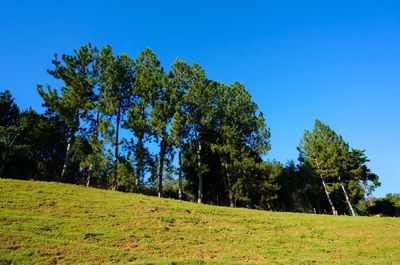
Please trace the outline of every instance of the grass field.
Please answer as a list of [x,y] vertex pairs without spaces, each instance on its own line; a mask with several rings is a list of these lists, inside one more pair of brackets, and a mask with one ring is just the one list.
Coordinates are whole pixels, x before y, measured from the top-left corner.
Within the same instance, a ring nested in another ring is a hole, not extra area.
[[212,264],[373,264],[400,264],[400,220],[395,218],[331,216],[272,212],[201,205],[173,200],[96,189],[64,184],[0,179],[0,264]]

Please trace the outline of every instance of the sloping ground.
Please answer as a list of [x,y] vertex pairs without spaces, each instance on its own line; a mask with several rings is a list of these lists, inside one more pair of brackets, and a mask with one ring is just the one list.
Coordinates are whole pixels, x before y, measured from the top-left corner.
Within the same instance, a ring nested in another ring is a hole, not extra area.
[[395,218],[329,216],[271,212],[200,205],[193,203],[95,189],[66,184],[0,179],[0,264],[200,264],[239,264],[243,263],[268,264],[396,264],[400,264],[400,220]]

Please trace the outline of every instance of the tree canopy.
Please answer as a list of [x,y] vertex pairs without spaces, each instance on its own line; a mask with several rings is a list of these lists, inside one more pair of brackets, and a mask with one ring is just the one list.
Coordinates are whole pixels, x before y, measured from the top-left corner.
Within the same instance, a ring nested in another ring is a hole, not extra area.
[[[229,84],[209,79],[204,69],[198,64],[190,64],[178,59],[166,71],[154,52],[146,47],[135,59],[126,54],[115,54],[110,45],[100,49],[87,43],[70,54],[63,54],[60,60],[56,53],[53,62],[53,69],[48,70],[49,75],[62,82],[61,87],[54,88],[38,84],[37,89],[46,110],[42,115],[31,109],[20,111],[8,89],[0,93],[0,177],[61,181],[103,188],[183,199],[212,204],[263,209],[355,215],[367,213],[364,202],[380,184],[379,179],[367,166],[369,160],[364,150],[352,148],[343,138],[327,125],[316,119],[313,131],[306,130],[298,146],[299,164],[292,161],[285,165],[265,158],[271,148],[270,139],[271,133],[264,116],[244,84],[237,82]],[[27,166],[18,167],[22,163]]]

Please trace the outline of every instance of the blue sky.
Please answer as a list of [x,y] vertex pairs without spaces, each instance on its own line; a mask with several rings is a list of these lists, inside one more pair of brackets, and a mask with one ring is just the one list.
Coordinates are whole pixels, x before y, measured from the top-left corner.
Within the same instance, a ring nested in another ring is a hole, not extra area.
[[311,129],[316,118],[328,124],[348,141],[352,147],[364,149],[371,160],[369,167],[380,176],[383,185],[375,193],[376,197],[391,192],[400,192],[400,2],[396,1],[174,1],[94,1],[12,1],[0,0],[0,89],[10,88],[19,105],[24,109],[30,106],[40,111],[41,100],[36,91],[36,84],[56,84],[46,72],[51,66],[51,60],[54,53],[68,53],[88,42],[100,47],[109,43],[117,53],[126,53],[134,58],[145,46],[153,49],[167,69],[177,57],[191,63],[196,62],[203,66],[209,78],[228,83],[236,81],[244,83],[265,115],[268,125],[272,131],[272,149],[266,158],[285,162],[290,159],[297,159],[296,147],[305,129]]

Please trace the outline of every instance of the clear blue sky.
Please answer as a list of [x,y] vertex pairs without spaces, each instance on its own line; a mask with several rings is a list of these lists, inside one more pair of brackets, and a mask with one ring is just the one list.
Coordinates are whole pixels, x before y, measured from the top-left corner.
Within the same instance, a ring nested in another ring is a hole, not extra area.
[[304,129],[312,129],[314,120],[318,118],[342,135],[353,147],[364,149],[371,160],[369,166],[381,177],[382,185],[375,193],[376,197],[391,192],[400,192],[400,1],[170,1],[96,1],[10,1],[0,0],[0,89],[10,88],[19,105],[24,109],[30,106],[40,111],[41,100],[36,91],[36,84],[55,83],[45,70],[51,67],[51,62],[54,52],[67,53],[88,42],[98,46],[109,44],[119,53],[126,53],[134,57],[146,46],[154,50],[167,69],[177,56],[190,63],[195,62],[203,66],[209,78],[229,83],[236,80],[246,85],[266,117],[268,125],[272,131],[272,149],[266,157],[284,162],[298,157],[296,149]]

